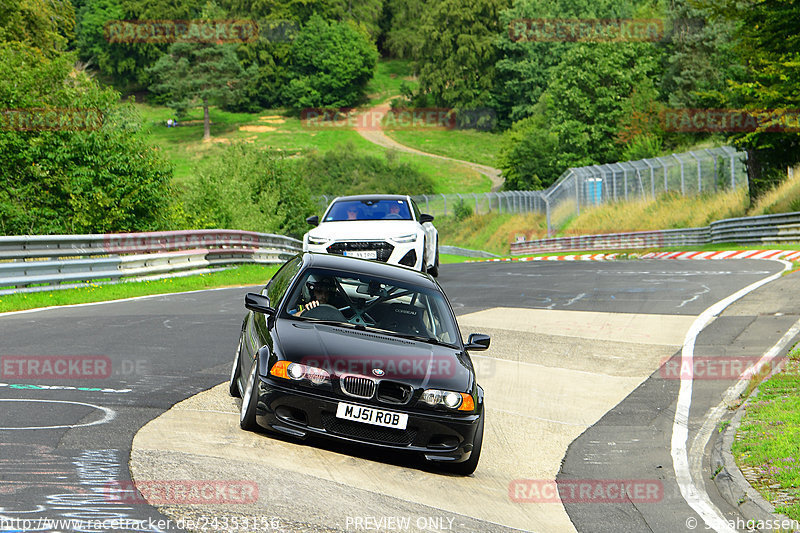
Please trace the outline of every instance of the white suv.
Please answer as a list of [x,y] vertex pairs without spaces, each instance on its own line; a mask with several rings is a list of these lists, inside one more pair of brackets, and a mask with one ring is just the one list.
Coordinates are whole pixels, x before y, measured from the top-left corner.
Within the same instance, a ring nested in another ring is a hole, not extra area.
[[437,276],[439,264],[438,245],[438,232],[432,224],[433,216],[420,213],[416,204],[409,196],[397,195],[359,195],[338,197],[329,205],[321,221],[317,215],[308,218],[307,222],[315,227],[303,236],[303,251],[329,253],[374,260],[407,266]]

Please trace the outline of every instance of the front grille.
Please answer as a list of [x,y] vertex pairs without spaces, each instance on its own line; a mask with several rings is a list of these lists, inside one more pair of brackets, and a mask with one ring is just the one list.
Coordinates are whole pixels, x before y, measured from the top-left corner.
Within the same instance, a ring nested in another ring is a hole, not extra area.
[[411,428],[404,430],[386,428],[345,420],[339,419],[332,415],[322,413],[322,419],[323,427],[327,432],[344,436],[360,440],[407,446],[414,442],[418,430]]
[[345,376],[340,380],[341,388],[345,394],[355,397],[369,399],[375,394],[376,382],[370,378],[358,376]]
[[348,241],[344,242],[337,242],[330,245],[327,248],[328,253],[340,255],[344,255],[344,251],[362,251],[375,250],[377,253],[377,261],[387,262],[393,251],[394,246],[384,241],[367,241],[359,242]]
[[414,389],[409,385],[404,384],[391,381],[384,380],[379,383],[378,390],[377,399],[383,402],[397,404],[405,404],[410,400]]

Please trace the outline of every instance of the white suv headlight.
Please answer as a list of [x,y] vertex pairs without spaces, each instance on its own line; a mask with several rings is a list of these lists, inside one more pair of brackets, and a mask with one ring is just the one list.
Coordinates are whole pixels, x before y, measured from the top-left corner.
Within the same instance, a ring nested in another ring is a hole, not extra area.
[[397,243],[406,243],[415,242],[417,239],[417,235],[415,232],[414,234],[410,234],[396,237],[392,237],[389,239]]
[[308,243],[311,245],[323,245],[330,241],[329,240],[329,239],[317,237],[310,235],[308,237]]

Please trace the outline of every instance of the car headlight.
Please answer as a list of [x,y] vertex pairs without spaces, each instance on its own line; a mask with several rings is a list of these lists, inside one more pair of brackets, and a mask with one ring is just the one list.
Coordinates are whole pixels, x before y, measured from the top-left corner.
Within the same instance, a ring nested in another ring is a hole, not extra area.
[[417,239],[417,235],[415,232],[414,234],[410,234],[396,237],[392,237],[389,239],[397,243],[406,243],[415,242]]
[[309,234],[308,239],[308,243],[311,245],[323,245],[330,241],[329,240],[329,239],[319,237],[315,237]]
[[469,394],[450,391],[445,391],[434,389],[428,389],[423,392],[421,400],[431,406],[443,405],[451,409],[462,411],[474,411],[474,398]]
[[306,380],[315,385],[321,385],[330,382],[330,374],[326,371],[322,369],[310,366],[283,360],[284,361],[277,361],[270,370],[270,374],[277,377],[299,381]]

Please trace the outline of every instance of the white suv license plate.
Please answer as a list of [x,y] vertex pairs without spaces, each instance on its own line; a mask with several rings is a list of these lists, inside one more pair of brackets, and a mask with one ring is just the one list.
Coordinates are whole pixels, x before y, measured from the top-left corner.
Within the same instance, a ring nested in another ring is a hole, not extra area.
[[363,250],[361,251],[344,251],[344,256],[366,259],[377,259],[377,250]]
[[385,427],[404,430],[407,426],[408,414],[388,411],[339,402],[336,415],[339,418],[364,423]]

